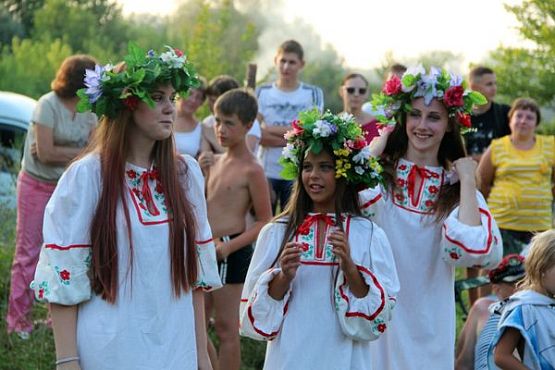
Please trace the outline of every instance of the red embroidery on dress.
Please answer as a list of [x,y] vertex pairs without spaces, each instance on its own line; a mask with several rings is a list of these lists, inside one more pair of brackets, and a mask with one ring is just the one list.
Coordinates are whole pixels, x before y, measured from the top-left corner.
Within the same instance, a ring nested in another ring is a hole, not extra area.
[[[418,165],[414,164],[411,169],[407,178],[408,192],[409,198],[413,206],[415,207],[418,205],[419,201],[426,178],[427,179],[431,177],[433,172],[425,168],[417,166]],[[416,200],[414,196],[414,191],[417,175],[420,175],[421,181],[418,192]]]
[[71,275],[69,271],[64,269],[59,274],[61,279],[65,281],[69,280]]
[[91,246],[92,245],[86,244],[76,244],[72,245],[62,246],[55,244],[45,244],[45,248],[47,249],[62,250],[68,250],[76,248],[90,248]]
[[[385,292],[383,288],[377,279],[374,274],[367,269],[362,266],[357,265],[357,269],[361,272],[369,275],[372,281],[374,286],[380,291],[380,306],[374,312],[369,315],[361,312],[348,311],[345,315],[347,317],[361,317],[367,320],[372,321],[381,313],[385,306]],[[343,291],[343,287],[347,284],[345,276],[343,283],[339,288],[339,292],[341,297],[349,304],[349,300]],[[372,287],[369,288],[372,289]]]
[[382,195],[380,194],[378,194],[378,195],[361,206],[361,209],[367,208],[368,207],[376,202],[380,199],[381,199]]
[[[145,171],[141,174],[140,179],[142,183],[141,194],[146,203],[147,210],[154,216],[160,215],[160,212],[156,206],[151,191],[149,184],[149,179],[155,180],[159,183],[158,177],[159,179],[158,171],[154,168],[150,171]],[[158,188],[158,186],[155,187]]]
[[156,225],[170,222],[170,218],[166,218],[162,220],[156,221],[147,221],[143,218],[140,205],[142,204],[137,203],[137,201],[138,197],[133,196],[133,193],[131,189],[129,189],[131,196],[132,201],[134,205],[140,222],[144,225]]
[[[487,254],[490,250],[493,239],[492,230],[492,218],[490,213],[486,210],[482,208],[479,208],[479,212],[484,215],[487,219],[487,230],[488,234],[485,248],[480,250],[473,250],[472,248],[468,247],[461,242],[454,239],[448,236],[448,231],[446,223],[443,224],[444,231],[446,239],[453,244],[458,246],[470,254]],[[453,256],[450,257],[453,258]]]

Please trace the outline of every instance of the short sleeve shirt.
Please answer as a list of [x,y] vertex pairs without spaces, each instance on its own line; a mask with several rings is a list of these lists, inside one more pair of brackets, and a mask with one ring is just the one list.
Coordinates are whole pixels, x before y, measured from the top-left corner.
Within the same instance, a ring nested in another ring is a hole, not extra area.
[[508,105],[500,104],[494,102],[488,111],[478,115],[471,115],[472,128],[477,130],[469,132],[465,135],[466,148],[469,155],[478,155],[483,153],[488,147],[493,139],[499,138],[504,136],[510,134],[508,115],[510,108]]
[[[292,121],[297,119],[299,113],[304,110],[316,108],[322,112],[324,105],[324,99],[322,90],[318,87],[301,82],[296,90],[292,91],[283,91],[279,89],[275,83],[271,83],[262,85],[257,88],[257,95],[259,111],[263,116],[266,125],[271,126],[275,126],[290,127]],[[282,166],[278,163],[283,147],[266,147],[262,146],[259,155],[261,160],[267,177],[274,179],[280,179]]]
[[50,92],[40,98],[33,114],[25,142],[24,153],[22,164],[22,168],[28,173],[34,177],[49,182],[56,182],[64,171],[65,166],[54,166],[42,163],[35,157],[31,153],[31,145],[36,142],[35,133],[35,125],[38,124],[51,128],[53,133],[53,145],[78,148],[84,148],[89,139],[91,130],[96,126],[97,120],[95,113],[74,113],[68,110],[63,104],[59,97],[53,92]]

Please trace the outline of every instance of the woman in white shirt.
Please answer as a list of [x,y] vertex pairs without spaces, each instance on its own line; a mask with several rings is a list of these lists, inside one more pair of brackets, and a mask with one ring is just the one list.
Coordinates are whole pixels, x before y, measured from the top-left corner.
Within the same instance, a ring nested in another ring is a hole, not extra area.
[[180,154],[188,154],[196,158],[200,151],[202,131],[200,122],[195,115],[196,111],[200,108],[206,99],[206,84],[205,80],[201,78],[201,84],[198,88],[192,89],[186,98],[178,98],[176,105],[177,115],[174,125],[174,133],[176,148]]

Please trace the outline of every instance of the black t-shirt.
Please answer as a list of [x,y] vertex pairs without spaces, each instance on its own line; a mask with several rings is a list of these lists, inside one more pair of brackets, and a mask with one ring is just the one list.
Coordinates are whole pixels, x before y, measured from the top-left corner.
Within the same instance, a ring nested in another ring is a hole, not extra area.
[[508,105],[500,104],[493,102],[489,110],[479,115],[471,115],[472,128],[478,129],[476,131],[470,132],[465,135],[466,148],[469,155],[482,154],[490,144],[493,139],[501,137],[510,134],[508,115],[510,108]]

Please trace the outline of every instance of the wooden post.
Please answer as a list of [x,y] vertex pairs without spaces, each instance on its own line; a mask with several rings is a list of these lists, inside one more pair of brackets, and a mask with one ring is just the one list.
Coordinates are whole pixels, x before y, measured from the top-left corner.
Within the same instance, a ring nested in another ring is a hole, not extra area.
[[254,63],[250,63],[247,65],[246,84],[247,88],[255,89],[256,85],[256,81],[257,65]]

